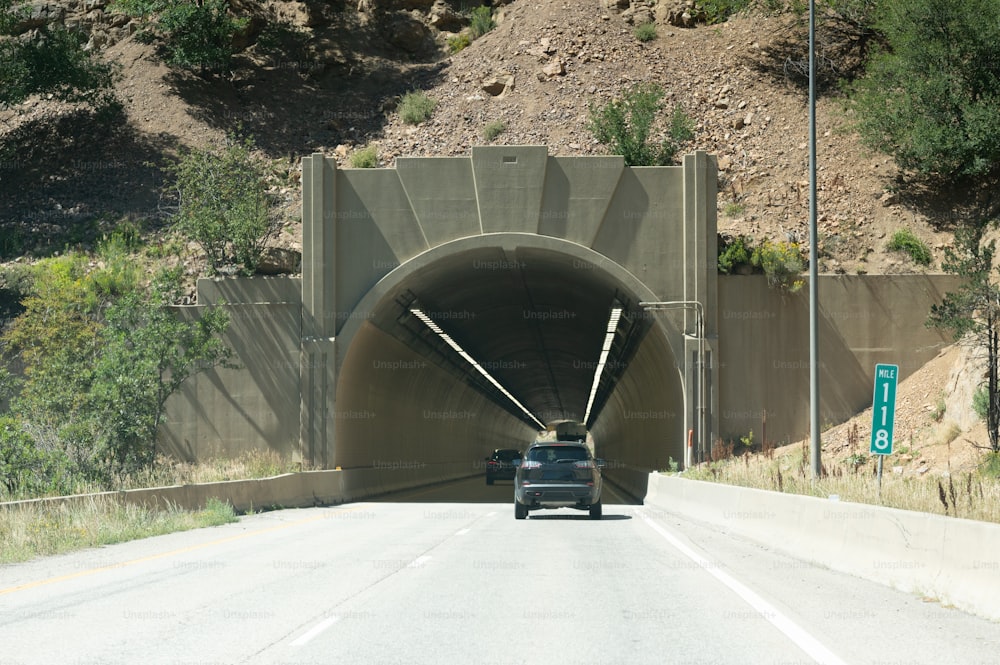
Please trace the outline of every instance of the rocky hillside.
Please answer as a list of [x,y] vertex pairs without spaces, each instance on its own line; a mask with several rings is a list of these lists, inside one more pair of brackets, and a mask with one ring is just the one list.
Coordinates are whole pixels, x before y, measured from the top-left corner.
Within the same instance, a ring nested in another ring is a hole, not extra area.
[[[261,151],[274,160],[275,187],[284,196],[289,227],[283,243],[297,243],[298,166],[301,156],[318,150],[336,155],[345,166],[353,149],[376,143],[380,165],[391,166],[398,155],[466,154],[474,144],[546,144],[555,155],[602,154],[587,127],[588,108],[609,101],[637,82],[656,82],[667,91],[667,107],[680,106],[696,123],[696,136],[683,150],[702,149],[718,155],[721,173],[720,232],[805,241],[808,210],[807,98],[799,66],[805,54],[801,16],[751,13],[717,25],[700,24],[677,0],[518,0],[495,7],[498,27],[458,53],[448,54],[447,39],[468,28],[468,16],[444,0],[378,0],[311,2],[280,0],[236,3],[255,17],[230,71],[210,78],[169,69],[158,60],[153,47],[136,39],[138,22],[115,12],[107,0],[57,0],[33,5],[33,21],[56,20],[88,30],[91,48],[120,68],[115,90],[124,108],[112,119],[42,98],[0,113],[0,140],[5,146],[0,182],[7,193],[0,202],[0,221],[9,238],[7,252],[44,250],[43,237],[56,246],[83,238],[98,225],[157,216],[162,163],[181,146],[205,146],[239,127],[253,134]],[[839,99],[824,95],[817,104],[819,212],[823,271],[885,273],[919,270],[906,256],[886,250],[886,238],[899,228],[910,228],[939,254],[959,206],[901,188],[892,160],[861,148]],[[402,124],[394,109],[401,93],[421,88],[438,102],[431,120],[416,126]],[[848,72],[858,56],[832,28],[820,33],[827,67]],[[655,20],[657,38],[642,43],[633,35],[635,25]],[[487,124],[500,122],[504,130],[489,140],[483,135]]]
[[[705,25],[684,0],[494,0],[497,27],[458,52],[450,54],[447,41],[469,28],[462,0],[237,0],[233,5],[253,18],[229,71],[206,77],[165,67],[152,46],[137,39],[138,22],[116,13],[108,0],[36,0],[30,22],[61,21],[88,31],[90,49],[119,68],[114,89],[122,109],[103,114],[40,97],[0,113],[0,261],[47,253],[72,243],[86,245],[103,230],[127,218],[154,228],[163,217],[159,194],[164,181],[162,165],[185,146],[207,146],[238,128],[253,135],[261,154],[272,161],[273,189],[283,198],[285,225],[279,244],[299,249],[300,157],[316,151],[332,154],[346,167],[353,150],[375,144],[380,166],[392,166],[395,157],[466,154],[476,144],[546,144],[553,155],[604,154],[587,129],[588,112],[637,83],[654,82],[665,88],[667,108],[678,106],[695,122],[696,135],[681,151],[705,150],[718,156],[720,171],[719,228],[723,234],[806,241],[808,234],[808,114],[804,70],[806,36],[803,16],[753,11],[717,25]],[[984,192],[958,191],[941,198],[906,184],[890,159],[862,148],[832,80],[857,68],[863,44],[842,25],[824,19],[819,37],[824,85],[817,109],[819,212],[822,272],[895,273],[937,269],[955,222],[976,208]],[[927,269],[886,248],[888,236],[902,228],[910,229],[933,249],[935,262]],[[438,103],[430,120],[418,125],[403,124],[395,108],[402,93],[421,88]],[[635,25],[655,21],[657,36],[648,42],[635,38]],[[487,125],[503,130],[487,138]]]

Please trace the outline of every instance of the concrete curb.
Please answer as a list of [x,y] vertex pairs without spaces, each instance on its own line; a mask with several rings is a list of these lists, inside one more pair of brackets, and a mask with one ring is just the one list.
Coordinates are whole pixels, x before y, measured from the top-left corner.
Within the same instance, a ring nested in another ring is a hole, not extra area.
[[1000,524],[740,487],[668,476],[650,472],[644,505],[713,525],[801,559],[913,593],[918,593],[963,610],[996,621],[1000,621]]

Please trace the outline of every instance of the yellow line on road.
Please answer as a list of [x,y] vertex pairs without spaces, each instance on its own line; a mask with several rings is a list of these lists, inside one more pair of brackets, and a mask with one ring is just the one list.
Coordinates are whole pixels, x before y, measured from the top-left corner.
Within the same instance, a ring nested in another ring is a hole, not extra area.
[[[330,513],[323,514],[266,528],[235,535],[207,542],[101,567],[89,569],[69,574],[36,581],[0,590],[0,595],[4,595],[52,584],[80,578],[111,570],[119,569],[139,564],[227,543],[308,523],[330,518]],[[360,506],[336,511],[335,514],[339,514],[359,510]]]

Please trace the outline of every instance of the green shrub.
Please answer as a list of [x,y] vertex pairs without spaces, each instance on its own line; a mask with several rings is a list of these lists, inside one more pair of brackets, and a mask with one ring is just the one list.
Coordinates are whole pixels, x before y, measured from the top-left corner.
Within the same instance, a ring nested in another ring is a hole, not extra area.
[[112,82],[112,71],[110,66],[97,60],[84,50],[85,36],[83,32],[71,31],[59,25],[53,24],[39,28],[27,36],[14,35],[14,30],[20,19],[30,13],[29,5],[10,0],[0,0],[0,104],[18,104],[35,93],[49,93],[60,99],[72,101],[105,102],[111,99],[107,94]]
[[370,144],[362,148],[357,150],[350,156],[350,163],[353,168],[375,168],[378,164],[377,146],[374,144]]
[[635,27],[633,31],[633,34],[636,39],[641,42],[647,42],[653,40],[657,35],[656,24],[651,22],[641,24]]
[[751,264],[763,270],[770,286],[791,292],[796,292],[804,285],[804,281],[798,278],[804,268],[805,262],[798,244],[790,242],[778,242],[767,241],[755,248],[751,257]]
[[989,393],[988,386],[984,384],[979,386],[973,393],[972,406],[974,411],[981,420],[985,421],[987,417],[989,401]]
[[[115,277],[105,277],[111,269],[96,267],[92,256],[76,252],[37,263],[33,293],[24,300],[24,310],[0,337],[0,347],[20,358],[25,374],[11,400],[12,412],[19,416],[17,429],[8,420],[3,433],[9,456],[32,468],[64,469],[82,479],[107,484],[134,470],[149,467],[154,461],[156,436],[167,400],[189,376],[227,362],[231,353],[219,337],[229,323],[225,309],[208,307],[193,322],[180,319],[171,307],[180,297],[182,268],[156,275],[151,286],[136,284],[121,292],[109,292],[108,283],[125,289]],[[48,484],[63,484],[58,473],[47,471],[42,475]],[[41,460],[24,456],[31,451],[47,451]],[[24,490],[23,477],[16,482]]]
[[982,475],[992,478],[1000,479],[1000,453],[990,451],[984,456],[982,461],[979,466],[979,470]]
[[661,101],[665,93],[661,87],[655,84],[638,84],[630,89],[619,99],[613,100],[602,107],[590,106],[587,127],[598,142],[608,147],[612,153],[622,155],[627,166],[643,166],[666,165],[672,162],[681,143],[693,137],[694,124],[682,109],[675,108],[670,117],[667,138],[657,144],[650,139],[655,120],[661,108]]
[[496,27],[492,14],[492,8],[485,6],[481,6],[473,9],[470,14],[470,25],[469,27],[472,39],[476,39],[484,35]]
[[400,101],[399,106],[399,112],[401,120],[407,124],[418,124],[425,121],[430,118],[437,104],[437,102],[421,91],[414,91],[404,95]]
[[1000,114],[996,113],[1000,98],[1000,76],[996,45],[1000,40],[1000,4],[994,0],[897,0],[876,3],[877,26],[883,46],[867,61],[864,76],[854,84],[851,95],[858,131],[866,146],[892,156],[901,169],[939,182],[954,183],[969,177],[989,176],[1000,162]]
[[174,177],[173,187],[177,193],[178,211],[173,220],[174,228],[183,235],[198,244],[205,251],[212,274],[236,272],[253,274],[268,240],[280,230],[280,222],[273,213],[273,198],[268,192],[264,166],[252,157],[253,142],[231,136],[222,150],[208,149],[191,151],[167,169]]
[[926,244],[912,233],[909,229],[900,229],[894,233],[887,246],[888,250],[898,251],[902,251],[910,256],[913,261],[919,265],[930,266],[932,259],[930,250]]
[[151,23],[154,35],[162,41],[167,63],[176,67],[215,72],[221,71],[229,65],[233,51],[233,39],[236,33],[246,28],[249,19],[231,17],[227,0],[115,0],[114,7],[129,15],[139,17]]
[[461,51],[470,45],[471,41],[469,34],[464,32],[457,35],[447,38],[447,44],[449,52],[453,54]]
[[483,132],[483,138],[487,141],[492,141],[498,136],[506,130],[506,125],[501,119],[490,123],[485,126]]
[[730,274],[742,266],[751,264],[750,238],[740,235],[724,243],[718,257],[718,269],[721,274]]
[[714,24],[724,22],[731,16],[747,8],[751,4],[752,0],[700,0],[695,4],[704,16],[707,24]]

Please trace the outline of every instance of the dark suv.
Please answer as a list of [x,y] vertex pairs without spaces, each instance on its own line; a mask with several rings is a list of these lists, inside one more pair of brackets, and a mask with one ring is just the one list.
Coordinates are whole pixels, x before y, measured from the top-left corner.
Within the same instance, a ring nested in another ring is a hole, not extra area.
[[601,493],[603,460],[595,460],[586,444],[577,442],[536,442],[527,449],[523,460],[518,466],[514,482],[515,494],[514,499],[516,519],[525,519],[531,509],[568,507],[589,511],[591,519],[600,519],[602,515]]
[[513,461],[522,459],[522,451],[514,449],[497,449],[491,456],[486,458],[486,485],[493,485],[495,479],[514,479],[516,468]]

